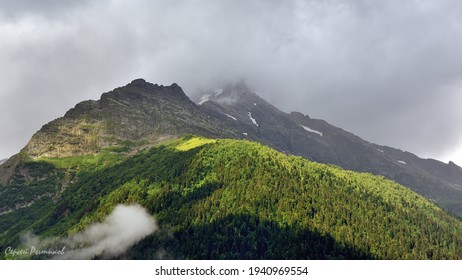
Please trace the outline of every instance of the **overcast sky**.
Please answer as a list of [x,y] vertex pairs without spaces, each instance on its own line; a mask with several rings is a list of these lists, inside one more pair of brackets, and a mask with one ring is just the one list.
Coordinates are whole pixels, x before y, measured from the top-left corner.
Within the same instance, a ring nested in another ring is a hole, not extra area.
[[169,85],[176,81],[190,97],[200,88],[215,87],[229,80],[244,79],[265,99],[287,112],[296,110],[315,118],[324,119],[367,140],[413,152],[422,157],[430,157],[462,164],[462,0],[410,0],[300,1],[236,0],[232,1],[126,0],[81,1],[61,0],[0,0],[0,158],[8,157],[19,151],[42,125],[62,115],[79,101],[98,98],[103,93],[140,77],[154,83]]

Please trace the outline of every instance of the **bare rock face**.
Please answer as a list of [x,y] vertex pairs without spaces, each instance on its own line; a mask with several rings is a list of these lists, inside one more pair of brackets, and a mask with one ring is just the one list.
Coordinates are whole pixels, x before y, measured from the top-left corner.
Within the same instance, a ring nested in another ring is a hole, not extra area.
[[32,138],[22,151],[34,158],[42,156],[49,157],[64,157],[73,156],[81,154],[94,153],[99,149],[109,145],[109,142],[104,143],[103,133],[104,130],[102,121],[88,121],[80,119],[64,118],[60,118],[42,127]]
[[223,128],[218,121],[202,112],[184,93],[182,89],[176,84],[169,86],[161,86],[149,83],[141,79],[137,79],[125,86],[103,94],[98,101],[84,101],[78,104],[63,116],[43,126],[31,139],[22,151],[33,158],[42,157],[64,157],[95,153],[104,148],[117,145],[125,141],[155,143],[162,139],[174,137],[187,133],[192,133],[218,137],[222,135],[231,136],[230,132]]

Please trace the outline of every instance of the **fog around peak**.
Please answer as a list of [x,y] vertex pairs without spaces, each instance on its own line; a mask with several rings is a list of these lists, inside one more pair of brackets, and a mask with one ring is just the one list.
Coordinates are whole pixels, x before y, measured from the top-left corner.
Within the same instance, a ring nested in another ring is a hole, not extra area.
[[0,34],[4,40],[0,48],[0,74],[3,78],[0,87],[0,159],[18,152],[42,125],[63,114],[78,102],[87,99],[98,99],[100,94],[140,77],[149,82],[167,85],[178,83],[190,97],[195,97],[201,89],[218,88],[231,81],[244,80],[259,95],[286,112],[299,111],[328,121],[373,142],[408,150],[424,157],[434,157],[462,164],[462,132],[459,128],[462,117],[461,104],[462,63],[462,2],[453,0],[445,1],[329,1],[257,1],[150,1],[146,0],[124,1],[41,1],[39,6],[33,1],[0,1]]

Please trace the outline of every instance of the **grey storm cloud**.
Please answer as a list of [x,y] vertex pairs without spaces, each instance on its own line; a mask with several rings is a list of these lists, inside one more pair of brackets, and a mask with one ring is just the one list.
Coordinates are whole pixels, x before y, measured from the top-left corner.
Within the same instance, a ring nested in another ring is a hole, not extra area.
[[2,79],[0,86],[0,158],[16,153],[44,123],[62,115],[77,102],[86,99],[97,99],[101,93],[140,77],[154,83],[165,84],[178,83],[192,98],[203,88],[218,87],[229,80],[245,79],[262,97],[286,111],[300,111],[313,117],[325,119],[370,141],[411,151],[421,156],[456,160],[461,165],[462,159],[451,158],[457,148],[462,149],[462,132],[459,128],[462,112],[459,108],[462,103],[462,2],[453,0],[401,1],[343,1],[337,0],[313,1],[198,1],[150,1],[146,0],[66,1],[32,1],[0,1],[0,75]]

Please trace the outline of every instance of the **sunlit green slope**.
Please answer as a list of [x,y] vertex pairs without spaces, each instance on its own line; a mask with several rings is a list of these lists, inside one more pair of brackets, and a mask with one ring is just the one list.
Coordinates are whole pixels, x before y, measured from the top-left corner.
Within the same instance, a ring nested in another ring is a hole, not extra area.
[[288,156],[254,142],[231,140],[214,140],[189,136],[131,156],[111,152],[96,158],[38,159],[33,164],[44,164],[56,177],[55,182],[68,182],[59,199],[44,197],[31,206],[0,216],[1,248],[18,241],[21,232],[28,230],[43,236],[65,236],[79,231],[107,216],[116,205],[137,203],[146,208],[157,219],[160,230],[140,242],[120,258],[158,258],[225,259],[368,259],[462,259],[462,222],[410,190],[382,177],[342,170],[337,167],[315,163],[298,157]]

